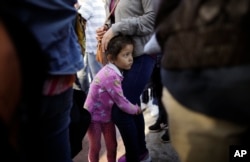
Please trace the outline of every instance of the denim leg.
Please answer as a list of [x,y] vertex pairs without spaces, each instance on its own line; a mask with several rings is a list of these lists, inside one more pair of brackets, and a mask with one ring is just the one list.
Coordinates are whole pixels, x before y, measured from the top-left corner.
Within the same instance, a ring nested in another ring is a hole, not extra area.
[[[117,126],[119,130],[123,140],[125,146],[126,154],[127,161],[132,161],[134,162],[139,161],[139,155],[145,151],[146,151],[146,146],[144,128],[145,126],[143,114],[138,115],[136,116],[128,114],[122,111],[114,104],[112,111],[112,118],[114,122]],[[131,103],[140,105],[140,96],[149,80],[154,66],[154,59],[150,56],[146,55],[142,55],[134,59],[133,67],[128,71],[124,71],[124,79],[122,83],[122,86],[124,94]]]
[[90,72],[91,77],[94,77],[97,73],[102,67],[102,65],[98,62],[96,60],[96,56],[95,54],[90,52],[91,53],[87,53],[88,57],[89,72]]
[[44,162],[72,162],[69,138],[69,133],[70,113],[72,106],[73,89],[71,88],[61,94],[53,96],[43,96],[41,103],[34,107],[28,109],[28,117],[26,124],[22,125],[23,130],[22,134],[24,138],[21,141],[23,145],[22,151],[24,152],[23,157],[27,162],[31,161]]
[[82,90],[87,93],[89,88],[90,81],[88,76],[89,72],[88,61],[87,62],[88,56],[89,55],[85,54],[83,59],[84,61],[84,66],[81,70],[77,72],[77,76]]

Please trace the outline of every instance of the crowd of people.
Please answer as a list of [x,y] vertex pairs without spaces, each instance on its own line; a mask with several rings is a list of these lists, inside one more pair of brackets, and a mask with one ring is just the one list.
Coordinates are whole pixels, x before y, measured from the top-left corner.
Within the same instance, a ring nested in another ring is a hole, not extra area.
[[[149,162],[153,161],[146,143],[144,117],[140,107],[142,94],[147,84],[152,80],[159,111],[159,116],[155,123],[148,128],[153,132],[166,129],[162,140],[171,144],[178,154],[181,162],[228,162],[230,157],[229,146],[246,146],[250,144],[249,136],[250,102],[248,95],[250,88],[250,81],[249,69],[250,58],[248,53],[250,2],[246,0],[216,0],[152,0],[136,1],[114,0],[45,0],[18,1],[10,0],[0,2],[0,127],[3,131],[0,136],[1,161],[40,162],[72,162],[73,157],[81,150],[81,143],[86,133],[89,140],[88,162],[99,162],[100,138],[103,134],[106,143],[107,161],[112,162]],[[86,24],[84,31],[86,49],[82,51],[79,44],[75,29],[77,14],[81,16]],[[101,40],[103,53],[108,61],[105,65],[101,64],[96,60],[97,40]],[[121,135],[125,150],[124,155],[117,157],[116,126]],[[108,21],[104,24],[107,16],[114,9]]]

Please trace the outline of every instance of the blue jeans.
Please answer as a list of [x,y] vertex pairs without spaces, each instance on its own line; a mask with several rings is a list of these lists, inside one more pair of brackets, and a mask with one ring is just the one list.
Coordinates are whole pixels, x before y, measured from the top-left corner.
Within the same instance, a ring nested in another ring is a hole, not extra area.
[[[145,127],[144,118],[143,114],[137,115],[131,115],[124,112],[117,107],[117,105],[114,105],[112,111],[112,118],[114,122],[119,130],[125,146],[126,156],[126,161],[130,162],[139,162],[139,155],[143,154],[147,150],[146,145],[144,129]],[[133,65],[130,70],[124,72],[124,79],[122,83],[122,86],[124,94],[131,103],[140,105],[140,96],[149,80],[155,63],[154,59],[148,55],[141,55],[143,56],[135,57]]]
[[82,69],[78,72],[77,73],[82,90],[87,93],[89,89],[89,85],[93,78],[98,72],[102,67],[102,65],[98,62],[96,60],[96,55],[93,53],[86,52],[84,58],[84,68]]
[[102,66],[98,61],[97,63],[96,56],[94,53],[90,52],[91,53],[85,53],[88,55],[87,58],[89,68],[89,72],[91,77],[92,80],[93,78],[98,72],[102,67]]
[[88,76],[89,74],[88,60],[88,56],[85,52],[85,54],[83,58],[84,66],[81,70],[77,72],[77,76],[80,86],[81,90],[85,92],[86,93],[88,93],[90,81]]
[[72,107],[73,101],[73,89],[71,88],[66,91],[58,95],[52,96],[43,96],[40,104],[37,104],[37,107],[28,108],[28,116],[26,124],[23,125],[23,137],[22,141],[23,146],[22,150],[24,153],[23,155],[24,161],[51,162],[72,162],[69,138],[69,134],[70,112]]

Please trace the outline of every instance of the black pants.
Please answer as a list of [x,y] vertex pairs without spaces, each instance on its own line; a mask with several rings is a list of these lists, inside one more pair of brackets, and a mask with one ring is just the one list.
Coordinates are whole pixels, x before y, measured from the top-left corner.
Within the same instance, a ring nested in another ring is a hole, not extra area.
[[150,81],[145,88],[142,95],[142,102],[145,103],[149,102],[149,87],[151,90],[151,97],[155,98],[158,102],[159,115],[156,121],[156,123],[160,124],[163,123],[167,124],[167,115],[162,102],[161,100],[162,96],[162,90],[163,86],[161,82],[160,67],[156,64],[155,64],[151,77]]
[[71,153],[72,158],[74,157],[81,151],[82,147],[82,142],[83,138],[85,135],[89,126],[91,120],[91,116],[89,112],[86,109],[82,108],[86,98],[86,94],[83,91],[79,90],[74,90],[73,98],[74,100],[73,107],[71,113],[71,121],[69,129],[70,130],[69,134],[70,133]]

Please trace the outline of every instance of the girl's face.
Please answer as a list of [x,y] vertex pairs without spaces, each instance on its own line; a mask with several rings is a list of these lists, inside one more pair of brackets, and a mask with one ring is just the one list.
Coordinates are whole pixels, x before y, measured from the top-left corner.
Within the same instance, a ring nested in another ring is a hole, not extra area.
[[117,56],[117,58],[113,60],[113,62],[119,69],[124,70],[129,70],[131,68],[133,61],[133,54],[132,56],[133,50],[133,45],[131,44],[129,44],[125,46],[120,52]]

